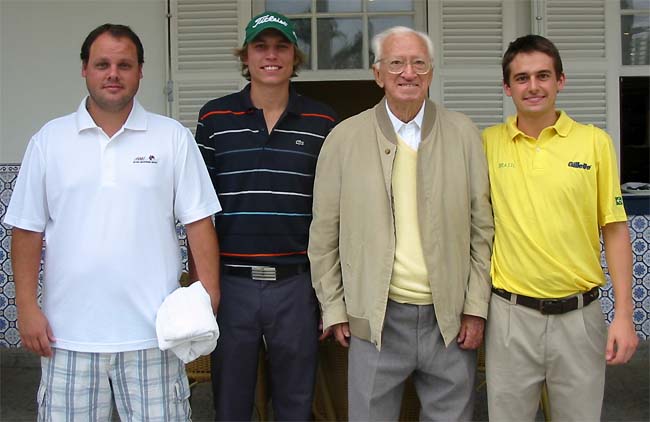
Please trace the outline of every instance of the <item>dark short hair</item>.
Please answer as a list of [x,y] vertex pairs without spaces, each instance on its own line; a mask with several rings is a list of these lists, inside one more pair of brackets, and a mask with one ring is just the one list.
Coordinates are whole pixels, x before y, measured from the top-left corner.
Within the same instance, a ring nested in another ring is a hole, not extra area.
[[144,63],[144,51],[142,43],[137,35],[129,26],[117,24],[106,23],[97,27],[88,34],[81,47],[80,57],[83,63],[87,63],[89,59],[91,45],[101,34],[108,33],[115,38],[120,38],[125,37],[131,40],[136,47],[138,61],[139,65]]
[[530,34],[518,38],[510,43],[508,48],[504,54],[502,61],[502,71],[504,84],[509,85],[510,71],[509,67],[515,56],[521,53],[527,53],[540,52],[550,56],[553,60],[554,68],[557,78],[560,78],[563,73],[563,67],[561,58],[557,47],[549,40],[542,36]]
[[[247,53],[248,43],[246,43],[240,48],[235,48],[233,51],[234,56],[238,58],[240,63],[240,68],[242,76],[249,81],[251,80],[248,65],[243,62],[247,59]],[[291,77],[297,76],[297,72],[300,68],[306,61],[306,55],[301,51],[297,45],[292,43],[294,50],[294,55],[293,72]],[[261,34],[261,33],[256,37],[250,42],[254,42]],[[290,43],[292,41],[287,39]]]

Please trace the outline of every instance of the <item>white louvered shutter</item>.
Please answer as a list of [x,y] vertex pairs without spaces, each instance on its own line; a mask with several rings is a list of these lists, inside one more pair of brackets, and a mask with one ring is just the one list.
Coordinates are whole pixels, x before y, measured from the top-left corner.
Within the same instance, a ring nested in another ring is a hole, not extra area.
[[170,103],[170,114],[194,132],[199,110],[207,101],[238,91],[246,81],[241,77],[237,59],[233,55],[233,49],[241,45],[244,25],[250,17],[250,3],[237,0],[170,0],[170,32],[171,80],[173,84],[173,99]]
[[438,50],[436,56],[437,67],[432,86],[432,97],[442,102],[447,108],[467,114],[481,129],[502,122],[505,116],[500,64],[504,46],[511,37],[512,32],[505,23],[508,15],[507,0],[477,0],[471,1],[443,0],[430,3],[429,18],[430,34]]
[[617,83],[616,78],[608,80],[607,73],[609,65],[607,61],[608,53],[606,46],[606,2],[612,0],[547,0],[535,3],[534,8],[536,15],[533,20],[537,25],[537,32],[553,41],[560,51],[567,79],[565,88],[557,97],[557,107],[564,110],[574,119],[583,123],[590,123],[607,130],[608,114],[616,111],[608,109],[608,83]]

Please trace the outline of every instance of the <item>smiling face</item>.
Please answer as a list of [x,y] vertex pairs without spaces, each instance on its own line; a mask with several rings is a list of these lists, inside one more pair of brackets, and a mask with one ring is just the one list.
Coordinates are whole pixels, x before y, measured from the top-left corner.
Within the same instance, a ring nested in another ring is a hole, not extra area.
[[558,75],[554,69],[554,63],[552,57],[544,53],[536,51],[529,53],[520,53],[515,56],[509,66],[510,73],[509,80],[504,82],[504,92],[512,98],[519,116],[524,117],[532,117],[538,119],[552,119],[555,115],[555,104],[557,93],[563,89],[565,81],[564,74]]
[[425,42],[415,34],[408,33],[391,35],[384,40],[381,51],[381,63],[375,64],[373,68],[376,83],[384,89],[388,103],[392,110],[406,107],[419,109],[427,95],[429,86],[432,80],[433,69],[422,75],[417,74],[411,65],[406,66],[401,74],[393,74],[389,72],[387,62],[393,58],[398,58],[402,61],[412,63],[419,60],[431,61]]
[[293,73],[296,55],[295,46],[281,34],[277,31],[273,30],[266,30],[246,46],[246,57],[242,60],[248,67],[252,84],[277,85],[288,84]]
[[114,113],[119,113],[131,108],[133,99],[139,88],[139,82],[142,77],[142,65],[138,63],[138,58],[135,44],[128,37],[115,38],[107,32],[98,37],[91,45],[88,60],[82,64],[82,75],[85,79],[89,95],[89,109],[96,108],[105,112]]

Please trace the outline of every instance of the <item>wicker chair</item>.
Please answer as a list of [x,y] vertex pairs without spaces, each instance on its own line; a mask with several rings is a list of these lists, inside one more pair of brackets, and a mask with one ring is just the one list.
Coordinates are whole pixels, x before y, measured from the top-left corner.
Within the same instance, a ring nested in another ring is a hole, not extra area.
[[190,390],[200,383],[206,382],[210,382],[211,378],[211,370],[210,355],[205,356],[201,356],[189,363],[185,365],[187,377],[189,382]]

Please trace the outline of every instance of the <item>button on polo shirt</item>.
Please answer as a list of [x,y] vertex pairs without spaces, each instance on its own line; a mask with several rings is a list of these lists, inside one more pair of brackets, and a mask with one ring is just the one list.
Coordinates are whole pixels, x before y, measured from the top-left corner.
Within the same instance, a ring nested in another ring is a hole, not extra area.
[[562,145],[554,145],[557,143],[561,143],[569,134],[571,127],[571,119],[558,119],[555,125],[543,129],[537,139],[527,135],[518,129],[515,116],[510,116],[507,121],[507,128],[509,137],[515,142],[524,144],[526,146],[519,149],[520,153],[525,154],[525,157],[520,157],[525,164],[527,162],[531,169],[538,170],[545,169],[552,167],[557,157],[553,151],[558,149],[562,149]]
[[[118,164],[116,158],[116,150],[115,143],[111,143],[111,140],[101,131],[96,135],[98,135],[100,147],[101,171],[101,182],[102,186],[114,186],[116,183],[116,175],[117,171],[116,167]],[[118,137],[118,134],[114,135]]]

